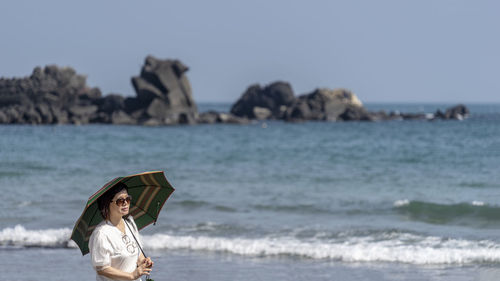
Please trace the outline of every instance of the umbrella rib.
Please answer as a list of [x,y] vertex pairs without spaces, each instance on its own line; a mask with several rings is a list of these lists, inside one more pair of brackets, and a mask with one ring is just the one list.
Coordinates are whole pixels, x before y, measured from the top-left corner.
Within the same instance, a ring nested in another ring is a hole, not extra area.
[[141,207],[139,205],[135,205],[133,206],[139,209],[152,218],[155,219],[154,217]]

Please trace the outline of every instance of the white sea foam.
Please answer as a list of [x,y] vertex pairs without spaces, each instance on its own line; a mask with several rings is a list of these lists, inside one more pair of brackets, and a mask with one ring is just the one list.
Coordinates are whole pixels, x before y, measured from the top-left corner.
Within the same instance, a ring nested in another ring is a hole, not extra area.
[[[500,244],[490,241],[478,241],[421,236],[413,234],[396,232],[385,232],[363,236],[347,236],[339,235],[334,239],[324,239],[312,238],[305,240],[282,236],[278,237],[236,238],[164,234],[144,235],[143,239],[146,249],[155,250],[179,250],[184,249],[197,251],[222,252],[247,256],[293,256],[314,259],[327,259],[348,262],[397,262],[415,264],[460,264],[483,263],[500,263]],[[0,231],[0,245],[9,245],[31,247],[76,247],[75,243],[68,240],[71,233],[69,228],[37,230],[28,230],[19,225],[12,228],[6,228]]]
[[369,237],[355,237],[341,241],[302,241],[290,237],[250,239],[238,238],[227,238],[199,236],[180,236],[161,234],[152,235],[144,238],[146,248],[154,249],[182,249],[225,252],[243,255],[256,256],[277,256],[281,255],[296,256],[314,259],[330,259],[348,262],[398,262],[416,264],[462,264],[486,262],[491,263],[500,263],[500,245],[490,241],[472,241],[452,239],[444,239],[437,237],[425,237],[408,234],[392,233],[384,239]]
[[405,206],[410,204],[410,201],[407,199],[401,199],[403,200],[398,200],[393,203],[394,207],[400,207]]
[[6,228],[0,231],[0,245],[22,246],[51,247],[67,247],[72,245],[77,246],[73,243],[68,244],[68,239],[71,234],[71,229],[67,228],[54,229],[34,230],[28,230],[24,227],[20,225],[16,225],[15,227],[11,228]]

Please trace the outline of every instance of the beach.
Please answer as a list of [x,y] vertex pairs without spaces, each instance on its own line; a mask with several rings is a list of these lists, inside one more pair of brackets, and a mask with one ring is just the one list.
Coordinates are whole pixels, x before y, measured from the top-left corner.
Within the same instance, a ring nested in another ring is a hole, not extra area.
[[[162,170],[176,190],[163,208],[157,223],[141,231],[147,254],[155,260],[154,280],[496,280],[500,273],[500,215],[500,175],[498,171],[500,155],[500,104],[472,105],[470,118],[460,121],[321,122],[287,123],[276,121],[261,121],[243,125],[226,124],[158,127],[98,125],[76,126],[32,126],[10,125],[0,126],[0,185],[5,192],[0,219],[0,280],[93,280],[94,275],[88,255],[83,257],[69,237],[88,197],[112,178],[152,170]],[[365,104],[369,110],[431,113],[448,104]],[[200,104],[200,112],[208,110],[227,111],[230,104]]]

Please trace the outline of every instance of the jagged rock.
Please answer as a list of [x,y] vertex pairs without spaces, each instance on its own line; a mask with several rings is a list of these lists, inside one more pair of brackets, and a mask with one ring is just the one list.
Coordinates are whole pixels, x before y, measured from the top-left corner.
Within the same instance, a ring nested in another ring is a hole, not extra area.
[[236,116],[249,118],[252,119],[281,119],[283,114],[288,106],[292,104],[295,100],[293,91],[289,83],[283,82],[275,82],[263,88],[259,85],[254,85],[250,86],[236,103],[232,107],[230,112]]
[[128,113],[132,113],[145,108],[146,117],[147,124],[152,124],[156,122],[149,121],[150,118],[156,119],[158,124],[192,124],[196,119],[198,114],[196,105],[192,97],[191,88],[189,82],[184,74],[189,69],[178,60],[160,60],[148,55],[142,68],[140,76],[132,78],[132,83],[137,95],[137,99],[129,99],[125,100],[125,107]]

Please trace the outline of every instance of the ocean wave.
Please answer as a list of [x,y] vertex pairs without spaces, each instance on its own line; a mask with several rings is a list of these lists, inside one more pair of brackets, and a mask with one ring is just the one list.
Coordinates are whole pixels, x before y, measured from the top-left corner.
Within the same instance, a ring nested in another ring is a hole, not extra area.
[[[286,236],[268,235],[264,237],[235,237],[183,235],[168,233],[160,233],[142,236],[146,250],[162,251],[167,250],[184,250],[218,252],[256,257],[287,256],[318,260],[332,260],[344,262],[389,262],[427,265],[438,264],[455,264],[500,263],[500,244],[495,242],[486,240],[478,241],[421,235],[396,231],[385,231],[359,234],[348,232],[343,235],[339,234],[333,239],[324,239],[313,237],[302,239],[292,236]],[[0,231],[0,246],[76,248],[76,244],[68,240],[71,233],[69,228],[37,230],[28,230],[19,225],[12,228],[6,228]]]
[[347,262],[393,262],[415,264],[460,264],[483,263],[500,263],[500,245],[490,241],[471,241],[455,239],[447,239],[436,237],[426,237],[409,234],[389,234],[387,240],[373,237],[354,237],[340,241],[324,241],[318,240],[302,241],[292,237],[238,238],[230,238],[199,236],[180,236],[164,234],[156,234],[145,238],[145,246],[150,249],[161,250],[170,250],[185,249],[189,250],[225,252],[239,255],[264,257],[271,256],[293,256],[314,259],[323,259]]
[[36,230],[28,230],[24,227],[20,225],[17,225],[12,228],[6,228],[0,231],[0,245],[3,246],[37,247],[48,247],[59,248],[76,247],[76,244],[72,241],[68,240],[71,234],[71,229],[67,228]]
[[500,207],[488,205],[481,201],[472,201],[471,203],[443,204],[420,201],[412,201],[405,199],[395,201],[393,205],[397,212],[408,217],[409,219],[421,221],[434,224],[453,224],[471,226],[491,227],[500,225]]

